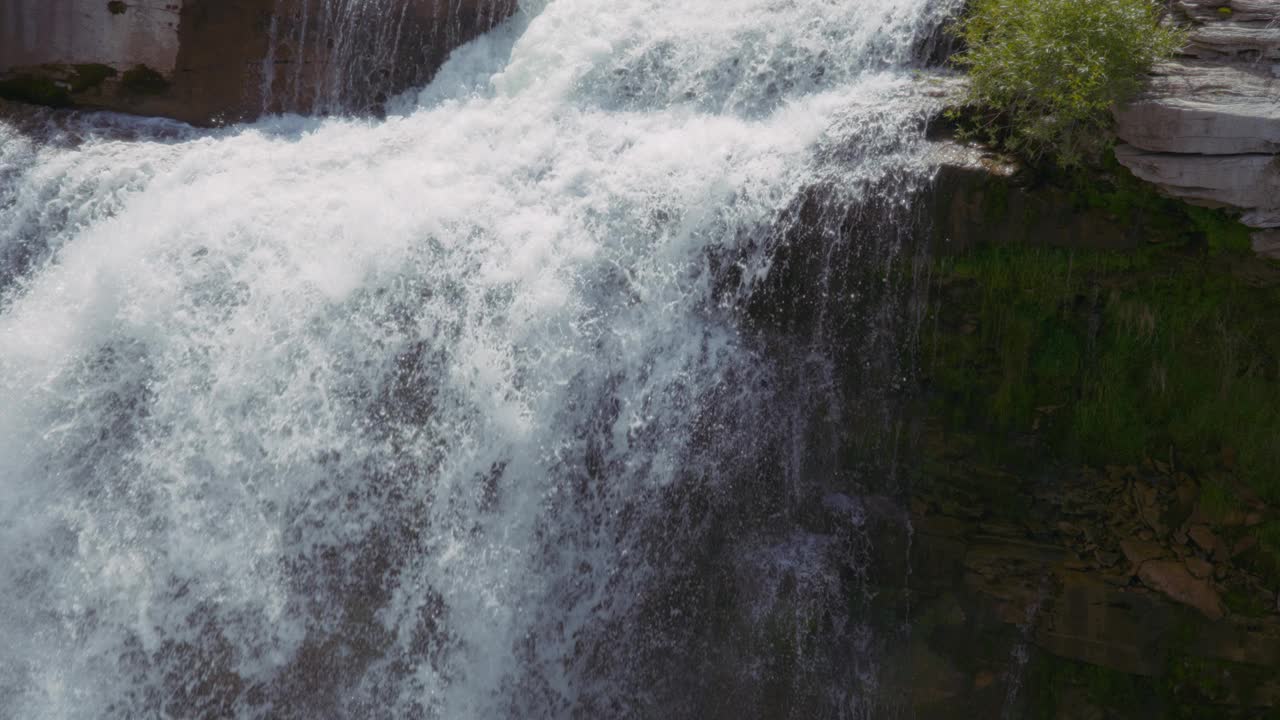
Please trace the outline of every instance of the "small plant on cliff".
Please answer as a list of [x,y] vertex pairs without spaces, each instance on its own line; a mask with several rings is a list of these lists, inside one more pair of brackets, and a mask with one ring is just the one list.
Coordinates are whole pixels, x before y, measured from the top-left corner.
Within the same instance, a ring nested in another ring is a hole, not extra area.
[[1181,31],[1162,25],[1160,8],[1154,0],[975,0],[956,31],[968,47],[955,60],[969,71],[970,130],[1034,163],[1052,159],[1064,166],[1078,166],[1097,156],[1110,142],[1110,113],[1112,106],[1128,101],[1140,88],[1143,76],[1155,62],[1174,53],[1182,43]]

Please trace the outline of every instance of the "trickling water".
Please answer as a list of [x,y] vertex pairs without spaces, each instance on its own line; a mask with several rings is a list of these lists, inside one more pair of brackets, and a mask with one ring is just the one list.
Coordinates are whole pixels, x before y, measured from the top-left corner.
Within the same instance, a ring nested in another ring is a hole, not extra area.
[[[927,175],[920,129],[926,109],[910,73],[918,51],[955,3],[942,0],[556,0],[527,3],[513,20],[458,51],[430,86],[384,121],[277,118],[214,132],[93,114],[0,125],[0,625],[0,716],[28,718],[195,717],[611,717],[644,716],[881,717],[876,661],[885,643],[859,614],[873,599],[865,578],[877,500],[853,497],[876,469],[850,462],[850,446],[884,444],[896,431],[883,402],[900,382],[901,268],[910,196]],[[344,32],[364,33],[361,1],[320,3]]]
[[393,93],[422,82],[447,51],[477,33],[491,29],[510,14],[516,0],[276,0],[268,31],[268,48],[263,61],[263,107],[266,112],[301,111],[324,115],[380,110]]

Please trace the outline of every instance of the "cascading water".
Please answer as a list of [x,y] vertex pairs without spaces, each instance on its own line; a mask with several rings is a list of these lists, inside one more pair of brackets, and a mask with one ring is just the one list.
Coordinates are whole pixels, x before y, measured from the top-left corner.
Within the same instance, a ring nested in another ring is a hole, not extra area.
[[276,0],[268,31],[268,47],[263,63],[261,98],[265,112],[302,111],[317,114],[381,111],[390,96],[402,88],[422,84],[427,70],[438,67],[445,52],[479,31],[491,29],[510,14],[516,0]]
[[895,329],[913,312],[894,288],[911,284],[902,240],[911,194],[929,175],[920,133],[926,105],[909,69],[954,3],[941,0],[556,0],[529,3],[508,23],[458,51],[429,86],[384,121],[282,118],[211,132],[94,114],[0,123],[0,539],[0,716],[20,718],[235,717],[891,717],[879,685],[886,642],[870,627],[869,528],[889,516],[849,449],[896,433],[882,401],[900,381]]

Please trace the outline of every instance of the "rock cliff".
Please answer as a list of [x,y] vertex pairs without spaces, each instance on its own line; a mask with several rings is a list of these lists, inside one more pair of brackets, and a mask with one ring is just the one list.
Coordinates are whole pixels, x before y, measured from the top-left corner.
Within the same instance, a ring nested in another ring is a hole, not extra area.
[[428,80],[451,50],[506,18],[515,9],[515,0],[396,0],[375,4],[351,0],[13,0],[0,9],[0,97],[57,106],[86,107],[173,118],[204,126],[251,119],[266,112],[377,112],[388,96]]
[[1256,252],[1280,258],[1280,139],[1280,4],[1266,0],[1179,0],[1174,5],[1174,19],[1188,27],[1188,41],[1181,57],[1157,67],[1145,92],[1117,113],[1117,134],[1123,142],[1117,149],[1117,158],[1136,175],[1159,186],[1164,193],[1199,205],[1239,210],[1243,224],[1259,229],[1253,242]]

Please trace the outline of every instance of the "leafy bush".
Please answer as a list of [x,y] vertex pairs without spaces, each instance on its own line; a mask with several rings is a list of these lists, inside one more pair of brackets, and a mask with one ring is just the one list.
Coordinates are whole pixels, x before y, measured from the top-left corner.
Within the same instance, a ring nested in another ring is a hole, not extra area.
[[1110,144],[1110,109],[1131,98],[1141,86],[1143,76],[1155,62],[1174,53],[1182,44],[1182,32],[1161,23],[1161,11],[1155,0],[975,0],[956,30],[967,47],[955,60],[969,71],[971,82],[967,101],[976,111],[975,130],[990,140],[1034,163],[1051,158],[1064,166],[1077,166],[1096,156]]

